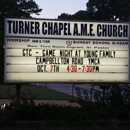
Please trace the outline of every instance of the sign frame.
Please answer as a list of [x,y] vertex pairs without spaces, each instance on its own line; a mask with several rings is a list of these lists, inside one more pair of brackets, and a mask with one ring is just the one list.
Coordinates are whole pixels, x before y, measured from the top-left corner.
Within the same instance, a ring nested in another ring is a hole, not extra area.
[[[7,38],[22,39],[30,39],[32,38],[40,40],[40,39],[47,40],[58,40],[75,41],[73,40],[78,41],[78,40],[81,41],[96,41],[105,42],[103,41],[109,42],[113,41],[114,42],[118,41],[120,42],[127,41],[128,43],[128,53],[130,56],[130,38],[130,34],[128,30],[128,37],[124,38],[119,38],[118,36],[118,39],[114,38],[100,38],[100,39],[94,36],[90,37],[89,35],[87,38],[79,36],[74,37],[72,36],[65,36],[64,38],[64,35],[60,36],[59,35],[55,37],[53,36],[48,35],[46,36],[36,36],[34,37],[30,35],[29,36],[25,35],[9,34],[7,33],[8,27],[7,25],[6,27],[7,21],[8,20],[17,20],[22,21],[22,20],[26,21],[27,20],[31,21],[31,20],[36,22],[40,21],[48,21],[54,23],[58,22],[62,23],[66,23],[67,22],[68,24],[71,23],[71,25],[73,25],[77,26],[76,24],[72,24],[73,23],[81,23],[79,24],[85,23],[89,23],[89,27],[93,22],[94,26],[96,25],[100,25],[97,23],[101,23],[101,26],[103,23],[103,25],[108,23],[110,26],[111,24],[118,25],[127,25],[128,27],[128,28],[130,31],[130,26],[128,22],[122,22],[100,21],[101,22],[93,21],[79,21],[61,20],[43,19],[30,19],[12,18],[5,18],[5,33],[4,50],[4,66],[8,65],[7,64],[6,62],[7,58],[7,47],[6,42],[7,44]],[[20,81],[22,80],[17,81],[13,80],[11,81],[7,81],[7,73],[6,75],[7,70],[5,66],[4,75],[4,82],[7,83],[25,83],[42,82],[59,82],[76,83],[108,83],[129,83],[130,81],[130,64],[129,66],[130,58],[128,57],[127,56],[128,60],[128,81],[110,81],[103,81],[97,80],[99,81],[87,80],[73,80],[69,81],[69,80],[66,81],[62,79],[62,80],[57,81],[51,80],[47,80],[31,81]],[[120,33],[121,35],[121,32]],[[90,33],[89,34],[90,36]]]

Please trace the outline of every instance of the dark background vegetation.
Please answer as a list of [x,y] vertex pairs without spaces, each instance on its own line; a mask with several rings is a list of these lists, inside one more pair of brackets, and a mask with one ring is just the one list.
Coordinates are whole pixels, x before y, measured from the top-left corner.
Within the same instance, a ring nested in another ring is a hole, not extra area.
[[34,99],[41,99],[46,100],[46,98],[49,100],[66,100],[71,101],[71,96],[70,96],[66,94],[62,93],[39,86],[26,85],[22,85],[22,89],[20,91],[20,97],[15,96],[15,89],[13,84],[13,86],[7,85],[0,85],[3,89],[0,94],[4,92],[7,96],[7,97],[3,94],[4,95],[0,98],[4,97],[8,99],[9,99],[8,103],[5,108],[0,109],[0,121],[33,121],[85,121],[115,121],[113,122],[120,121],[130,121],[130,88],[120,88],[119,86],[115,85],[111,86],[108,92],[107,88],[106,93],[104,98],[103,100],[103,95],[101,91],[97,91],[97,90],[93,93],[93,97],[94,101],[90,100],[89,96],[82,100],[78,100],[75,97],[73,102],[79,103],[81,105],[72,106],[74,105],[62,105],[54,103],[45,103],[43,102],[36,104]]

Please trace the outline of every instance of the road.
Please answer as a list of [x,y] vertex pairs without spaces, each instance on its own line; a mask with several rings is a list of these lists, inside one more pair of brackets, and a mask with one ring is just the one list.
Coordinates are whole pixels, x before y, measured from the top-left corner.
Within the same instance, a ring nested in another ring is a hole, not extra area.
[[[48,84],[41,83],[37,83],[38,86],[43,86],[54,90],[68,94],[72,96],[72,95],[76,97],[77,97],[76,91],[73,86],[72,88],[72,85],[74,84],[68,84],[64,83],[66,84],[62,83],[46,83]],[[88,84],[75,84],[75,86],[83,89],[89,91],[91,90],[92,86]],[[95,86],[94,89],[101,91],[103,90],[98,87],[100,86]]]

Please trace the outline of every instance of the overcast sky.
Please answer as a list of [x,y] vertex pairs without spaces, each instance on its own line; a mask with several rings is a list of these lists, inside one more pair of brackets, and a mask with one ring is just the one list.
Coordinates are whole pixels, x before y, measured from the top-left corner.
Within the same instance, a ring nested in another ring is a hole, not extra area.
[[35,0],[35,1],[39,6],[39,7],[43,9],[41,13],[39,14],[41,15],[32,15],[33,17],[38,18],[48,18],[53,19],[58,18],[58,14],[59,15],[62,13],[74,14],[80,10],[86,10],[86,3],[89,1],[87,0]]

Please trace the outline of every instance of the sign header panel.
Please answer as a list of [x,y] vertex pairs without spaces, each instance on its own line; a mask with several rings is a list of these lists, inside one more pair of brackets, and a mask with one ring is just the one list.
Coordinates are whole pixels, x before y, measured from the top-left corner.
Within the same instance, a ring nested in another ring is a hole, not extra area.
[[115,40],[113,39],[124,40],[128,40],[129,38],[129,23],[111,22],[98,22],[82,21],[84,22],[78,21],[64,21],[58,20],[30,19],[22,19],[10,18],[6,18],[5,21],[5,36],[18,37],[26,37],[49,38],[56,38],[56,39],[60,38],[67,39],[108,39]]

